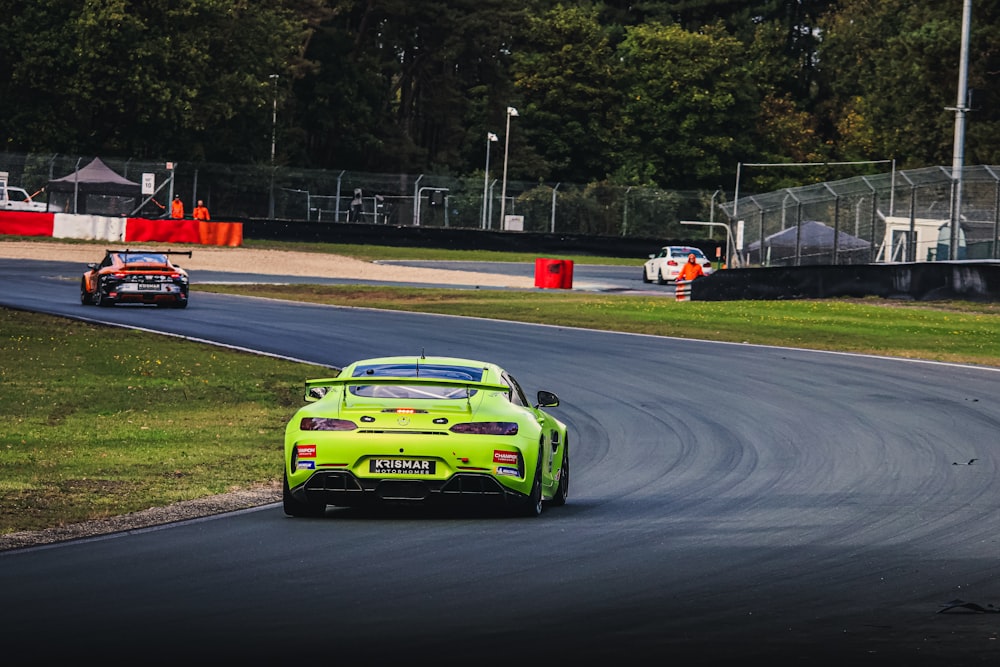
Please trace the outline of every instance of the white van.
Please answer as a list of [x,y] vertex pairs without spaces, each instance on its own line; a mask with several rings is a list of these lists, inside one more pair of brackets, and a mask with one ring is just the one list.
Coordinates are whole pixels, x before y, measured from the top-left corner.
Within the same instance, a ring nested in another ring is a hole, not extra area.
[[4,182],[0,180],[0,210],[32,211],[37,212],[43,212],[47,211],[47,204],[43,202],[34,201],[24,188],[9,186]]

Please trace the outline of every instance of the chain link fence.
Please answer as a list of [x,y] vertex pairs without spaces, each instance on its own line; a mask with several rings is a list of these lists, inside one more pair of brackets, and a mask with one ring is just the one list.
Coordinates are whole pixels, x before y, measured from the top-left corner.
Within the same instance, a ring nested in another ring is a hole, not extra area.
[[[445,227],[620,236],[664,239],[712,237],[713,231],[687,229],[678,223],[682,218],[707,219],[714,217],[722,192],[670,191],[649,188],[612,186],[606,183],[581,184],[508,181],[505,194],[500,179],[482,174],[467,177],[433,174],[388,174],[291,168],[286,166],[172,163],[100,157],[116,173],[140,185],[147,174],[155,181],[155,194],[143,196],[124,208],[120,200],[114,207],[94,201],[84,211],[114,215],[165,216],[173,194],[180,194],[190,212],[193,201],[204,200],[214,219],[292,220],[322,223],[357,222],[401,226]],[[10,185],[19,185],[45,201],[51,193],[44,192],[49,181],[71,175],[95,158],[75,156],[0,153],[0,172],[7,172]],[[501,197],[506,194],[506,226],[500,222]],[[73,202],[60,201],[51,210],[73,210]]]
[[[115,215],[165,216],[172,195],[180,194],[189,207],[202,198],[216,220],[293,220],[329,224],[359,222],[395,226],[417,226],[522,231],[669,240],[715,238],[731,241],[727,257],[741,265],[858,264],[949,259],[952,202],[958,199],[961,212],[957,255],[959,259],[999,259],[1000,167],[966,167],[956,182],[949,169],[935,167],[863,176],[745,196],[729,202],[721,186],[714,191],[675,191],[597,183],[581,184],[507,181],[505,193],[499,178],[482,174],[467,177],[433,174],[388,174],[291,168],[286,166],[170,163],[101,157],[102,161],[118,174],[138,184],[151,178],[156,192],[125,203],[94,202],[85,210]],[[46,199],[48,182],[72,174],[94,158],[76,156],[0,153],[0,172],[7,172],[8,182]],[[72,210],[74,202],[62,201],[52,210]],[[499,219],[504,194],[506,225]]]
[[960,211],[955,259],[1000,259],[1000,168],[987,166],[963,167],[960,178],[953,180],[950,168],[934,167],[864,176],[747,196],[721,206],[727,217],[733,221],[739,260],[745,265],[784,266],[793,265],[931,261],[951,259],[953,202],[957,202]]

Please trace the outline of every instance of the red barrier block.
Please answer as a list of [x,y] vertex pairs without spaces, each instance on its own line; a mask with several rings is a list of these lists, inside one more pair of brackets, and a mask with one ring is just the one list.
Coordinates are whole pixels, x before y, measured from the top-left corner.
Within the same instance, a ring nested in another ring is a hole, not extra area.
[[0,234],[8,235],[53,237],[54,213],[20,211],[0,211]]
[[193,220],[128,218],[124,241],[129,242],[163,242],[201,244],[201,238],[199,230],[199,221]]
[[541,288],[551,288],[572,289],[572,283],[573,261],[544,258],[536,258],[535,265],[535,286]]
[[574,264],[572,260],[563,260],[563,269],[561,273],[561,277],[560,288],[565,289],[572,289],[573,279],[573,266]]
[[210,222],[200,221],[199,228],[200,243],[203,245],[208,245],[238,247],[242,245],[243,235],[243,224],[239,222]]

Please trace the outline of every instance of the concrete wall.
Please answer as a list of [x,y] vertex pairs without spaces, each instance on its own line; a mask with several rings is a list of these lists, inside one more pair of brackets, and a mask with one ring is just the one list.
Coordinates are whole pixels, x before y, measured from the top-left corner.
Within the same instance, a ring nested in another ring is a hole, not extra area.
[[[753,268],[724,270],[692,283],[691,300],[713,300],[781,299],[879,296],[887,298],[922,300],[957,298],[969,300],[1000,301],[1000,261],[982,261]],[[243,238],[251,239],[360,244],[534,253],[540,256],[553,257],[570,254],[635,258],[637,267],[663,245],[690,245],[701,248],[709,258],[715,258],[717,247],[724,258],[727,250],[721,241],[611,237],[430,227],[264,220],[249,220],[243,222]]]
[[353,223],[336,223],[265,220],[250,220],[243,223],[243,235],[245,239],[297,241],[417,247],[535,253],[541,255],[588,254],[636,259],[638,266],[665,245],[688,245],[698,247],[710,258],[714,258],[718,246],[725,257],[725,244],[719,241],[619,237],[482,230],[478,229],[380,225]]
[[915,300],[958,299],[974,301],[1000,301],[1000,261],[979,261],[831,266],[818,266],[729,269],[695,281],[692,285],[691,299],[707,301],[736,300],[762,300],[877,296],[887,298]]

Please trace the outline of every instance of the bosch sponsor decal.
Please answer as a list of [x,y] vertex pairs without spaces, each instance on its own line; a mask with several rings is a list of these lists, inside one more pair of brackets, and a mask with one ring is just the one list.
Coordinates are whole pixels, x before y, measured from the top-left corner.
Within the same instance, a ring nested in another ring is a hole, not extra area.
[[315,461],[309,460],[300,460],[296,462],[296,470],[315,470],[316,465]]
[[516,451],[494,450],[493,455],[493,463],[510,464],[516,464],[518,460],[518,454]]
[[312,444],[313,445],[297,445],[297,454],[299,458],[316,458],[317,454],[316,449],[316,445]]
[[520,475],[518,469],[515,467],[505,466],[501,465],[496,467],[496,475],[501,476],[506,476],[519,477]]
[[394,459],[378,458],[369,460],[369,472],[375,474],[399,474],[422,475],[433,475],[436,471],[436,462],[432,460],[410,459]]

